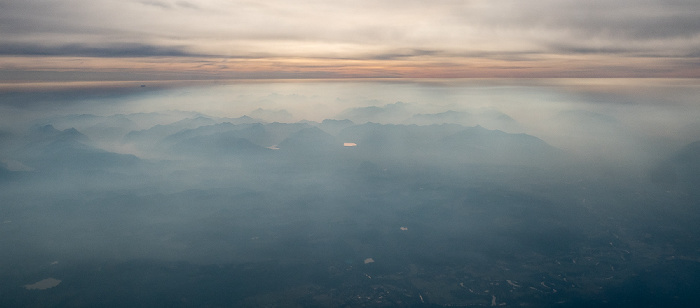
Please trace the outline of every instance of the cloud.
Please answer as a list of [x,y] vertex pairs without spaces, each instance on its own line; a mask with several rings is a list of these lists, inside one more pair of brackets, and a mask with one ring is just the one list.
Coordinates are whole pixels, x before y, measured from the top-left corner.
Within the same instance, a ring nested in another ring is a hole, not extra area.
[[147,6],[152,6],[164,9],[170,9],[174,7],[170,4],[166,2],[162,1],[141,1],[140,3]]
[[[372,67],[391,67],[390,62],[411,61],[400,66],[416,68],[435,62],[457,67],[466,61],[540,61],[542,67],[557,67],[560,72],[572,71],[558,60],[562,57],[579,56],[578,61],[597,62],[588,55],[605,55],[633,71],[640,61],[624,60],[633,57],[656,58],[657,66],[666,66],[671,70],[678,70],[666,57],[693,57],[700,42],[700,2],[683,0],[657,1],[607,1],[543,0],[524,2],[515,0],[497,1],[476,0],[466,1],[319,1],[239,1],[206,0],[197,2],[160,0],[119,1],[50,0],[39,3],[9,0],[0,5],[0,27],[3,33],[2,55],[67,55],[103,57],[134,57],[207,55],[225,58],[261,58],[287,63],[334,59],[378,61]],[[400,71],[393,69],[387,75],[401,75]]]
[[431,56],[443,53],[442,52],[435,50],[412,49],[410,50],[403,50],[392,52],[371,55],[364,57],[364,59],[381,60],[389,60],[411,58],[416,57],[427,56]]
[[175,9],[180,8],[199,9],[199,6],[191,2],[187,1],[178,1],[174,2],[162,1],[142,1],[138,2],[140,3],[147,6],[151,6],[164,9]]
[[123,44],[107,46],[91,46],[79,44],[69,44],[57,46],[44,46],[36,44],[0,44],[0,55],[46,56],[77,56],[100,57],[146,57],[161,56],[182,57],[203,56],[199,54],[190,53],[181,48],[149,45],[137,44]]

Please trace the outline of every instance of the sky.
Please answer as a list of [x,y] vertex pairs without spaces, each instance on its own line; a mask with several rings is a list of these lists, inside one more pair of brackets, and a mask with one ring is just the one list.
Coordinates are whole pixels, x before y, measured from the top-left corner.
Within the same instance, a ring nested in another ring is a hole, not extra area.
[[696,0],[626,0],[612,1],[536,0],[530,1],[494,0],[401,0],[345,0],[331,1],[309,0],[287,1],[204,0],[198,1],[170,0],[2,0],[0,4],[0,82],[106,80],[173,80],[252,78],[342,78],[353,77],[376,78],[527,77],[700,77],[700,2]]

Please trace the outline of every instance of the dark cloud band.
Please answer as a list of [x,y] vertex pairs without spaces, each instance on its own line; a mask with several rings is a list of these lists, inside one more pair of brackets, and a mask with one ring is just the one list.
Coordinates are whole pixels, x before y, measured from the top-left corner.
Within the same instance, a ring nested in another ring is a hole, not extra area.
[[103,46],[91,46],[79,44],[71,44],[56,46],[46,46],[35,44],[0,44],[0,55],[15,56],[76,56],[99,57],[153,57],[162,56],[185,57],[203,56],[202,54],[190,53],[183,48],[158,46],[141,44],[130,44]]

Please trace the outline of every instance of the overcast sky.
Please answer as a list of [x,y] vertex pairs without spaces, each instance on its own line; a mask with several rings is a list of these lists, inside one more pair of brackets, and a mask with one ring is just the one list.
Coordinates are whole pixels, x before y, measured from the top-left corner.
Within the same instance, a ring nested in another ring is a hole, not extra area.
[[169,0],[1,0],[0,5],[0,80],[36,80],[93,79],[120,80],[229,78],[418,77],[700,77],[700,1],[694,0],[531,0],[466,0],[460,1],[376,0],[276,0],[266,1],[220,0],[179,1]]

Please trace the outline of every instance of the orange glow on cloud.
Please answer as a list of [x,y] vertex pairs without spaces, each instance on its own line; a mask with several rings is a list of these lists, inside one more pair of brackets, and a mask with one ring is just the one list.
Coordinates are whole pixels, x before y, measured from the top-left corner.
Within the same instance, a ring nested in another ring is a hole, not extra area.
[[55,78],[58,72],[70,73],[63,78],[76,79],[83,72],[93,74],[82,78],[91,79],[98,75],[113,79],[318,78],[381,77],[700,77],[697,47],[700,43],[700,31],[696,21],[700,19],[700,3],[686,2],[670,5],[660,0],[640,2],[631,0],[584,2],[551,0],[523,1],[373,1],[363,0],[330,2],[309,0],[290,1],[206,0],[193,2],[174,0],[144,1],[99,1],[73,0],[70,5],[54,0],[39,3],[17,0],[0,11],[0,19],[7,21],[0,44],[0,80],[18,81],[13,77],[34,79]]
[[582,57],[581,56],[553,56],[516,61],[481,58],[462,58],[422,57],[418,59],[374,60],[299,58],[275,58],[239,59],[176,57],[140,58],[51,57],[0,57],[0,70],[20,70],[40,73],[45,72],[97,72],[119,74],[121,80],[194,79],[256,78],[413,78],[479,78],[502,77],[512,78],[527,77],[670,77],[691,77],[700,75],[700,69],[679,61],[660,62],[656,59],[595,56]]

